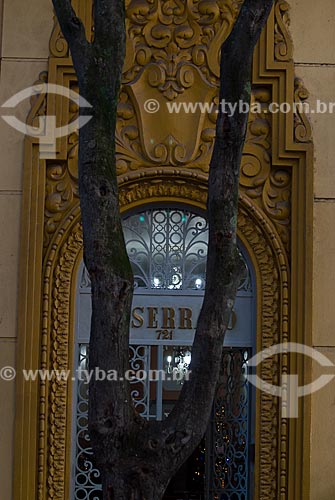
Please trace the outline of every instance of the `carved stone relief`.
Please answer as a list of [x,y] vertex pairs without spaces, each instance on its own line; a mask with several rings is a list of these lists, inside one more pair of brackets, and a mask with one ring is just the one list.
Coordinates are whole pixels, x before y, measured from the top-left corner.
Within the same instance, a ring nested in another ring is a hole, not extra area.
[[[218,83],[219,71],[218,48],[230,31],[243,1],[226,0],[221,2],[209,1],[179,3],[170,0],[154,3],[144,0],[133,0],[127,6],[127,53],[124,69],[122,90],[119,101],[116,136],[117,140],[117,168],[120,179],[132,172],[155,168],[168,168],[172,166],[184,170],[207,173],[215,134],[216,113],[218,102]],[[247,194],[265,211],[276,227],[289,253],[291,227],[290,222],[291,168],[273,166],[273,117],[269,111],[269,103],[276,101],[272,86],[253,83],[253,102],[262,111],[250,114],[246,144],[241,169],[241,190]],[[65,165],[59,165],[55,176],[54,164],[48,176],[47,227],[49,233],[61,211],[77,202],[76,179],[78,136],[75,132],[68,139]],[[274,38],[274,48],[276,59],[280,61],[291,61],[292,46],[288,31],[288,3],[282,0],[277,2],[275,9]],[[294,137],[297,142],[310,142],[311,132],[306,115],[296,112],[294,119]],[[56,23],[51,42],[51,54],[64,57],[66,44]],[[167,102],[192,104],[201,103],[205,108],[198,107],[192,112],[168,113]],[[295,102],[304,101],[308,96],[300,80],[295,81]],[[160,109],[154,113],[145,112],[145,103],[150,99],[156,99]],[[72,120],[78,111],[72,103],[66,119]],[[70,84],[71,88],[77,90],[74,72]],[[37,111],[43,113],[43,106]]]

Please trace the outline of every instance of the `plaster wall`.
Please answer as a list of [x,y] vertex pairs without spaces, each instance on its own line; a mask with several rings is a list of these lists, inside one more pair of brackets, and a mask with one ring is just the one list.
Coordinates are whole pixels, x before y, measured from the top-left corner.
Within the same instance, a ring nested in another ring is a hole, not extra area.
[[[313,345],[335,363],[335,232],[334,228],[335,212],[335,105],[334,112],[323,114],[310,114],[310,120],[312,124],[315,149],[314,176],[314,228],[313,251],[314,258],[313,271]],[[317,99],[327,103],[335,101],[335,4],[333,0],[293,0],[291,4],[291,29],[294,45],[294,57],[297,76],[301,77],[310,93],[311,107],[315,107]],[[311,500],[333,500],[335,493],[335,478],[333,467],[335,460],[335,410],[335,380],[312,396],[311,407],[311,449],[310,464]],[[313,367],[312,380],[316,380],[325,370],[315,363]]]
[[[0,366],[16,366],[18,285],[20,277],[19,262],[21,209],[24,139],[21,134],[8,126],[4,121],[0,119],[0,290]],[[48,0],[30,0],[26,2],[19,0],[1,0],[0,5],[0,80],[0,104],[17,92],[33,84],[38,78],[40,72],[47,69],[47,60],[49,49],[49,40],[53,24],[52,3]],[[5,500],[11,500],[13,488],[13,457],[15,402],[15,383],[0,381],[0,497]],[[16,116],[24,121],[30,108],[29,100],[25,100],[16,110]]]

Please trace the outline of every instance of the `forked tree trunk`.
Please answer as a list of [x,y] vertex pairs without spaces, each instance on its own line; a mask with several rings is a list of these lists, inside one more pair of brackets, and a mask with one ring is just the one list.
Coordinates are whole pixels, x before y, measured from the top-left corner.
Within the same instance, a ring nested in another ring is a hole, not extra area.
[[[104,500],[161,500],[169,481],[197,446],[206,431],[220,370],[223,342],[240,279],[241,267],[236,248],[239,172],[248,119],[247,114],[224,115],[221,110],[218,117],[214,149],[210,167],[208,190],[208,209],[209,239],[205,296],[196,331],[192,353],[191,378],[184,384],[178,401],[167,419],[161,422],[147,422],[137,415],[131,400],[129,384],[125,381],[111,382],[91,379],[89,391],[89,431],[96,464],[102,475]],[[117,105],[125,49],[124,0],[94,0],[94,40],[91,44],[86,40],[84,27],[71,7],[71,0],[52,0],[63,32],[69,44],[77,76],[81,95],[92,104],[92,120],[80,131],[79,172],[80,199],[83,225],[84,257],[92,282],[92,315],[90,349],[90,369],[117,370],[121,377],[128,368],[129,322],[133,290],[133,278],[124,242],[118,200],[115,149],[115,132]],[[220,100],[238,105],[239,101],[250,102],[252,58],[253,50],[272,7],[274,0],[245,0],[234,28],[221,50],[221,71]]]

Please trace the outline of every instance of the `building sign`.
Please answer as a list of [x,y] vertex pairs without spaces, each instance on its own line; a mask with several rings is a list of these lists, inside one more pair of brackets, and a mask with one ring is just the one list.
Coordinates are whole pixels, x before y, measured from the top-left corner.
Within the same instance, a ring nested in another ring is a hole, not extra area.
[[[134,295],[131,314],[130,327],[130,343],[137,345],[156,345],[160,344],[169,345],[192,345],[196,327],[202,304],[204,295],[203,291],[153,290],[137,290]],[[252,346],[252,297],[247,294],[238,294],[226,336],[224,344],[228,346]],[[81,293],[80,297],[79,338],[79,342],[88,342],[89,336],[91,309],[91,298],[90,293]]]

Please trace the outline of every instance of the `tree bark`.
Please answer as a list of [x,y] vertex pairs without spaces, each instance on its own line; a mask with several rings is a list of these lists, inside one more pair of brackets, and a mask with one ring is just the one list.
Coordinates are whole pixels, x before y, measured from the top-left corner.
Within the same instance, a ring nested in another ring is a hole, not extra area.
[[[248,115],[236,112],[233,116],[224,115],[221,108],[217,121],[215,145],[211,162],[208,189],[208,205],[209,239],[205,296],[196,331],[192,354],[191,379],[183,385],[180,397],[169,417],[162,422],[148,422],[137,415],[131,400],[129,383],[124,380],[110,382],[91,379],[89,390],[89,430],[96,464],[102,475],[104,500],[160,500],[171,478],[196,447],[206,431],[219,373],[224,339],[240,279],[241,265],[236,248],[239,172],[247,125]],[[70,0],[52,0],[64,35],[69,44],[78,79],[80,94],[93,105],[91,121],[80,130],[79,149],[79,187],[84,239],[84,259],[92,282],[92,314],[89,369],[116,370],[121,378],[128,368],[129,324],[133,290],[133,277],[124,242],[118,199],[115,151],[115,131],[117,104],[125,49],[124,0],[94,0],[95,37],[93,43],[87,43],[83,26],[72,9]],[[253,50],[272,7],[274,0],[245,0],[232,32],[221,49],[221,72],[220,99],[231,103],[250,102],[251,88],[251,73]]]
[[135,473],[134,471],[127,471],[127,465],[119,472],[115,470],[112,472],[106,471],[104,475],[103,488],[103,496],[104,500],[159,500],[164,496],[165,487],[157,485],[157,479],[150,476],[147,476],[142,472]]

